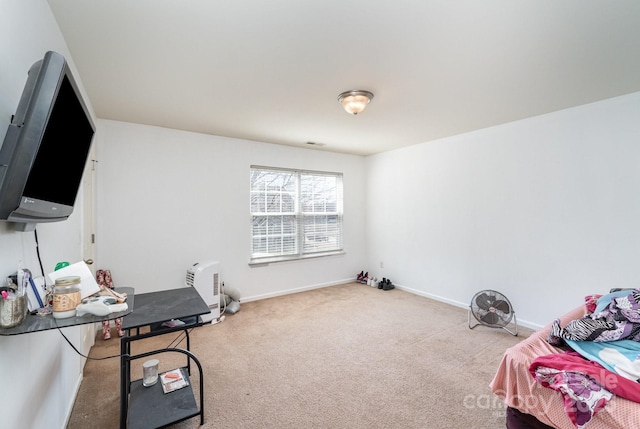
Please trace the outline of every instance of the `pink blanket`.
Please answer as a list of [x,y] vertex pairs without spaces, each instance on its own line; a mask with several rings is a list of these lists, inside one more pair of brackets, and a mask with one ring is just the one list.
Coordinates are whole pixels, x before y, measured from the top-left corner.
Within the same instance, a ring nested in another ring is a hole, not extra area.
[[[532,415],[544,424],[561,429],[575,429],[575,426],[564,411],[562,395],[558,392],[544,387],[530,376],[529,368],[534,360],[540,356],[565,353],[560,349],[552,346],[546,342],[551,324],[507,350],[490,385],[493,392],[508,406],[515,408],[524,413]],[[614,397],[593,419],[588,425],[588,429],[626,429],[639,427],[640,417],[640,404],[631,401],[620,397]],[[585,309],[582,305],[561,317],[561,323],[565,324],[572,320],[582,318],[585,313]]]

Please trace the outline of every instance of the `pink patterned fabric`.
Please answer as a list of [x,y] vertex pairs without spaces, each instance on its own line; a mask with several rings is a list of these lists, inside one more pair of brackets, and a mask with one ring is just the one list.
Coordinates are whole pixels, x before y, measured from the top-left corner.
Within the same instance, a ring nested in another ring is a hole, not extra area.
[[[508,406],[535,417],[541,422],[549,426],[560,429],[575,429],[574,424],[565,412],[562,395],[558,392],[544,387],[530,376],[529,367],[537,357],[552,354],[564,353],[564,351],[547,343],[546,339],[549,333],[551,325],[549,325],[507,350],[490,385],[493,392]],[[640,427],[640,404],[615,396],[604,408],[598,412],[588,425],[588,429],[627,429]],[[570,321],[581,318],[586,314],[585,305],[581,306],[560,317],[561,323],[566,324]]]
[[[609,401],[613,396],[611,392],[603,387],[597,380],[582,372],[558,369],[553,367],[549,367],[536,359],[530,368],[533,377],[544,386],[560,392],[563,398],[564,410],[577,429],[584,429],[593,418]],[[549,357],[561,357],[565,355],[550,355]]]
[[[112,289],[114,288],[112,277],[110,270],[98,270],[96,273],[96,278],[98,285],[106,287]],[[111,329],[109,320],[102,320],[103,332],[103,340],[107,340],[111,338],[111,334],[110,331]],[[120,337],[124,336],[124,332],[122,329],[122,318],[115,318],[115,322],[118,333]]]
[[578,353],[574,351],[570,351],[560,354],[556,354],[538,357],[531,364],[530,371],[533,376],[537,367],[543,366],[556,369],[562,371],[580,372],[586,374],[600,386],[619,396],[640,404],[640,384],[625,377],[608,370],[597,362],[585,359]]
[[591,295],[585,296],[585,305],[587,312],[588,313],[592,313],[595,311],[597,304],[598,299],[603,296],[600,294],[593,294]]

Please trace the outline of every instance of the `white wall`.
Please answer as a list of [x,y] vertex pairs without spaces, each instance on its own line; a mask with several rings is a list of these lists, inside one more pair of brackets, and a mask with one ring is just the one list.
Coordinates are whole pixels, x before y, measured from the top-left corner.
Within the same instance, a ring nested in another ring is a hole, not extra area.
[[611,287],[639,287],[640,280],[640,92],[629,95],[369,157],[367,161],[367,227],[369,267],[385,266],[373,271],[414,292],[466,307],[476,291],[494,288],[506,294],[515,308],[518,318],[532,326],[541,326],[580,304],[586,294],[607,292]]
[[[0,367],[2,371],[2,386],[3,398],[0,402],[0,425],[4,428],[27,428],[36,427],[63,428],[70,413],[81,378],[83,360],[75,353],[56,330],[9,337],[0,336]],[[42,0],[0,0],[0,62],[3,70],[0,74],[0,139],[4,137],[11,116],[15,111],[31,65],[43,57],[46,50],[55,50],[70,60],[68,50],[47,3]],[[81,210],[77,210],[66,222],[38,225],[37,229],[43,265],[46,273],[52,271],[58,261],[77,261],[81,259]],[[40,274],[33,232],[14,232],[11,224],[0,221],[0,279],[16,272],[19,264],[31,269],[35,276]],[[80,346],[84,327],[66,328],[65,333],[76,346]]]
[[[116,285],[134,287],[138,293],[184,286],[186,269],[194,263],[212,260],[220,261],[221,275],[226,285],[238,289],[244,301],[353,280],[365,262],[365,162],[363,157],[199,134],[169,129],[104,120],[99,120],[97,192],[98,199],[97,258],[102,268],[111,269]],[[249,170],[252,164],[268,166],[342,172],[344,176],[344,245],[346,254],[251,268],[248,264],[250,257]]]

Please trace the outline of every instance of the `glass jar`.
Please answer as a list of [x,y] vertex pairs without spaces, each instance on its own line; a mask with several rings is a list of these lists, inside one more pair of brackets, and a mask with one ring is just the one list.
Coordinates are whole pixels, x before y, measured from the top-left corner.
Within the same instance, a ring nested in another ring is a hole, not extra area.
[[81,302],[81,278],[78,276],[69,276],[56,279],[53,294],[53,317],[58,319],[72,317],[76,315],[76,308]]
[[155,385],[158,379],[158,372],[159,360],[155,359],[151,359],[143,363],[143,387],[149,387]]

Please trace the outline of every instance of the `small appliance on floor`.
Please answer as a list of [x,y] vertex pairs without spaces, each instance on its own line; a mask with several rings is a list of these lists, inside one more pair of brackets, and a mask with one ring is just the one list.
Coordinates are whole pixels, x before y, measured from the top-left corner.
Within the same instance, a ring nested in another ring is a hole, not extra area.
[[212,311],[210,313],[201,316],[204,322],[218,323],[220,318],[220,297],[219,262],[207,262],[205,263],[196,263],[187,269],[186,276],[186,282],[187,286],[194,287]]
[[[468,318],[469,328],[472,329],[480,324],[494,328],[501,328],[515,336],[518,336],[518,329],[517,320],[511,304],[507,298],[501,293],[494,290],[485,290],[477,293],[473,297],[469,306]],[[515,325],[515,330],[513,331],[507,328],[512,319]],[[471,326],[471,313],[478,322],[475,325]]]

